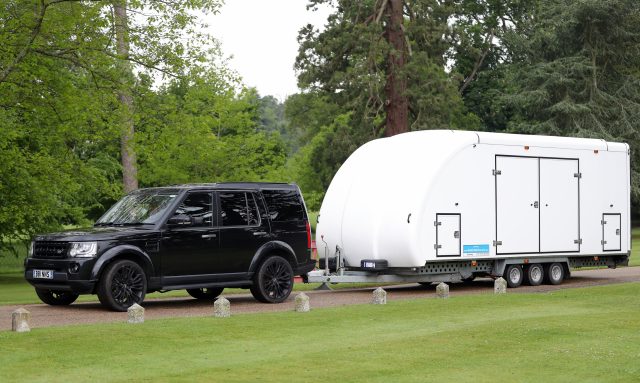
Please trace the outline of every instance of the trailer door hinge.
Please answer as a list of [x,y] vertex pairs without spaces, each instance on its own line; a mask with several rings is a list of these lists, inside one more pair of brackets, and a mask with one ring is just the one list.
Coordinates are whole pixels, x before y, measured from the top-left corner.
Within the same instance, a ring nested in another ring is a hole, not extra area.
[[501,175],[501,171],[496,169],[493,169],[492,172],[493,176]]
[[494,239],[493,244],[493,246],[496,247],[500,245],[502,245],[502,241],[495,241]]
[[460,231],[454,231],[454,238],[459,239],[460,237]]
[[620,229],[616,229],[616,230],[615,234],[619,236],[620,234]]
[[442,248],[442,245],[434,244],[434,249],[437,249],[435,250]]
[[607,221],[603,220],[601,220],[601,225],[603,225],[607,224]]
[[606,240],[601,240],[601,244],[603,245],[608,243],[607,242]]
[[574,240],[574,244],[582,244],[582,240],[581,238],[579,239]]
[[574,173],[574,177],[577,178],[581,179],[582,177],[582,173],[580,172],[576,172],[578,173]]
[[434,221],[434,226],[440,226],[442,223],[438,221]]

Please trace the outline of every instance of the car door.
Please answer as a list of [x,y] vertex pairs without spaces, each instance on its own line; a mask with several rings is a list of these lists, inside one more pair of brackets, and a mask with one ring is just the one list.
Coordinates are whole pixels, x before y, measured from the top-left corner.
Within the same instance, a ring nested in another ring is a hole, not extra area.
[[163,280],[163,285],[169,285],[195,283],[210,279],[212,274],[216,274],[216,260],[219,250],[219,230],[217,226],[217,211],[213,192],[207,191],[192,191],[187,194],[175,211],[172,217],[178,219],[178,223],[173,223],[170,217],[167,224],[167,228],[163,233],[161,241],[161,256]]
[[268,220],[261,218],[259,206],[262,202],[254,191],[220,191],[218,195],[220,214],[220,253],[218,269],[222,272],[232,274],[247,273],[251,262],[258,249],[269,240],[269,234]]

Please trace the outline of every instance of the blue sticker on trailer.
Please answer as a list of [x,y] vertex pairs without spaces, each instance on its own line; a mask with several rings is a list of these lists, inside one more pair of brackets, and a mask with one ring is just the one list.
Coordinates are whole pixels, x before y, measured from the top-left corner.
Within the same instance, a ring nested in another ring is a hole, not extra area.
[[490,250],[489,244],[475,244],[473,245],[463,245],[463,254],[467,256],[486,255],[490,254],[489,253],[489,248]]

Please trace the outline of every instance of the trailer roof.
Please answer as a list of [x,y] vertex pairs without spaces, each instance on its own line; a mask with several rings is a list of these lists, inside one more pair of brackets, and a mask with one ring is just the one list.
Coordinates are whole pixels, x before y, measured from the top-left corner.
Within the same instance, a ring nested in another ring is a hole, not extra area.
[[[550,136],[514,134],[484,132],[474,132],[478,138],[478,143],[483,144],[510,145],[524,145],[538,147],[575,149],[588,150],[617,151],[625,151],[629,148],[625,143],[608,142],[603,139]],[[455,133],[463,133],[460,131],[451,131]]]

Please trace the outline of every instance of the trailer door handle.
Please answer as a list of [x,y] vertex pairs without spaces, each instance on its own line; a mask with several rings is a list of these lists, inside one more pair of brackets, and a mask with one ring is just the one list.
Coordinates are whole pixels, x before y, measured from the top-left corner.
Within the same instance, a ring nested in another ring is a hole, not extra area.
[[200,237],[207,239],[205,238],[216,238],[217,236],[217,234],[213,233],[215,234],[204,234]]
[[538,201],[534,201],[534,204],[533,202],[532,206],[537,209],[539,207],[539,203]]

